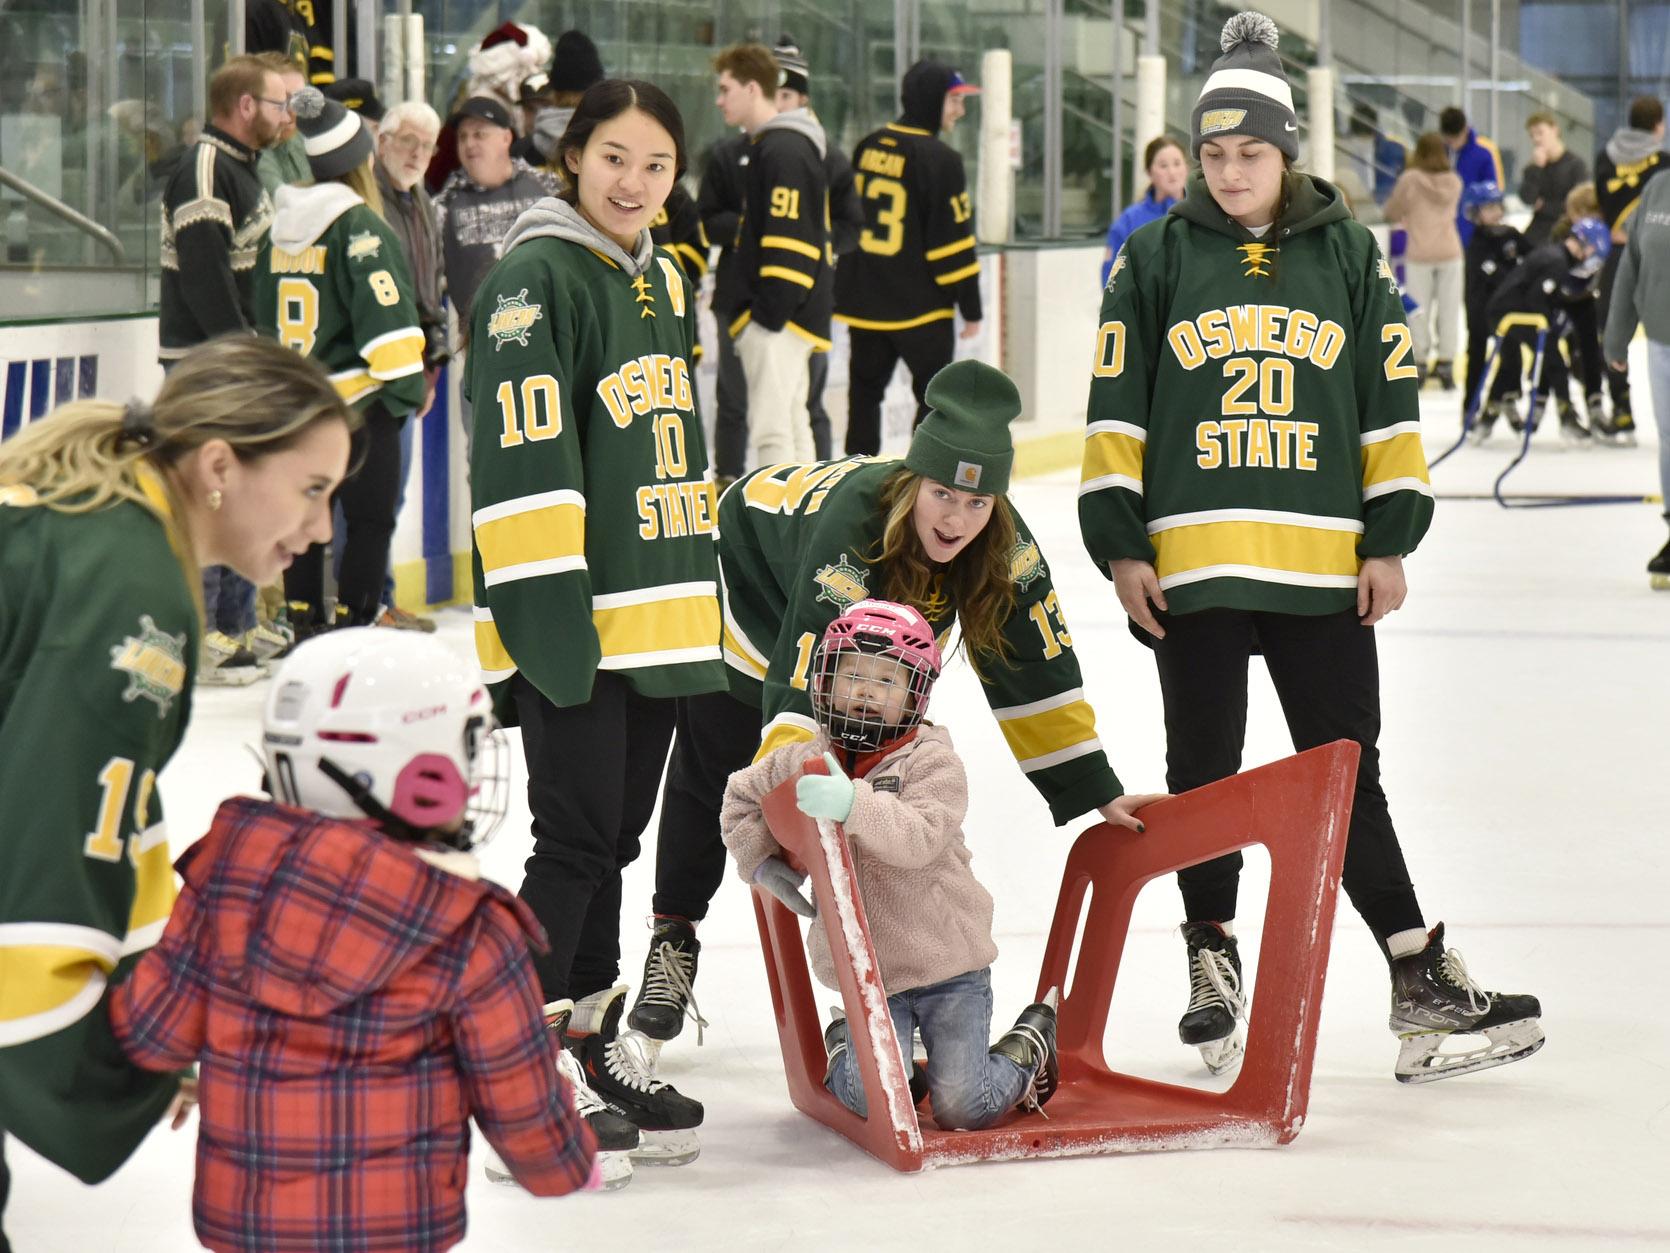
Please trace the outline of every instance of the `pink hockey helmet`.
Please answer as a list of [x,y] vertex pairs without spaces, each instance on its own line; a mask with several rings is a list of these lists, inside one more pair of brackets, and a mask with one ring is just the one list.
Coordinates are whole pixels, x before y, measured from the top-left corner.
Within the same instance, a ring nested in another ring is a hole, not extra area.
[[[888,601],[869,599],[855,603],[828,625],[814,655],[810,690],[812,705],[819,724],[834,742],[853,751],[874,752],[922,723],[933,683],[941,673],[941,655],[931,626],[918,610]],[[865,667],[841,666],[843,656],[857,653],[877,660]]]

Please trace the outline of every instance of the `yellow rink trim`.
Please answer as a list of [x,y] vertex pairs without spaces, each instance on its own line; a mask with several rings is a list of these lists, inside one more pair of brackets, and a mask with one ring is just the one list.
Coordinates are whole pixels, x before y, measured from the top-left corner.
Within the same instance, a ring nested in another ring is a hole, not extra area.
[[474,638],[479,668],[486,672],[494,673],[516,669],[516,665],[503,642],[494,621],[478,619],[474,623]]
[[409,333],[392,340],[375,345],[364,356],[372,376],[385,379],[414,372],[422,368],[425,343],[423,332],[413,327]]
[[1356,548],[1359,536],[1353,531],[1329,530],[1294,525],[1245,521],[1233,521],[1174,527],[1150,536],[1157,550],[1156,571],[1161,579],[1210,566],[1236,565],[1309,574],[1355,576],[1359,569]]
[[1081,481],[1087,482],[1111,475],[1121,475],[1142,481],[1145,441],[1131,435],[1117,432],[1102,431],[1091,433],[1084,441]]
[[1363,485],[1366,490],[1380,483],[1398,479],[1415,479],[1423,483],[1430,482],[1424,449],[1418,433],[1407,433],[1382,441],[1362,446]]
[[578,503],[563,502],[476,524],[474,532],[485,575],[513,566],[584,556],[584,506]]
[[611,658],[678,652],[706,647],[717,649],[721,635],[721,622],[717,596],[697,595],[593,610],[592,618],[602,650],[602,664],[606,666]]
[[1043,757],[1096,738],[1094,711],[1087,701],[1079,700],[1058,708],[1023,717],[1002,720],[999,726],[1015,758],[1020,761]]
[[0,987],[5,993],[0,999],[0,1023],[14,1023],[47,1014],[71,1002],[86,989],[90,980],[107,975],[113,967],[106,957],[78,947],[53,945],[0,946]]

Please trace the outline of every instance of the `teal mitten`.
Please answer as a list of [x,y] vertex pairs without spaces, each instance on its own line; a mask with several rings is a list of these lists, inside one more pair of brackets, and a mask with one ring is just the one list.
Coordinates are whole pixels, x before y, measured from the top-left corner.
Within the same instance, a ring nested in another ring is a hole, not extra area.
[[844,822],[850,814],[854,799],[855,785],[844,773],[833,754],[826,752],[824,758],[830,772],[827,776],[805,775],[798,780],[796,787],[797,807],[804,813],[815,818],[826,818],[839,823]]

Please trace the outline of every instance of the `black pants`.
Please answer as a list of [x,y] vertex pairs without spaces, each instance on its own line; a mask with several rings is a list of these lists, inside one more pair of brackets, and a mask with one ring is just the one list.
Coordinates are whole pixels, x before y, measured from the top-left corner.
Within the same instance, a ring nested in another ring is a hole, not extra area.
[[1566,338],[1569,362],[1577,371],[1584,398],[1601,394],[1603,387],[1610,381],[1604,360],[1599,336],[1597,300],[1589,298],[1577,301],[1567,307],[1569,329]]
[[519,674],[512,679],[512,693],[523,734],[534,845],[519,893],[546,931],[551,951],[533,958],[546,1001],[585,996],[613,985],[619,973],[621,871],[638,857],[642,833],[653,811],[674,723],[674,699],[642,697],[617,673],[598,671],[588,703],[559,709]]
[[1490,340],[1493,330],[1482,305],[1469,304],[1467,311],[1467,329],[1468,337],[1466,377],[1463,404],[1473,404],[1476,395],[1481,409],[1488,398],[1477,392],[1488,361]]
[[724,790],[730,774],[749,765],[760,741],[761,711],[723,691],[679,700],[677,727],[663,798],[658,838],[654,911],[697,921],[704,918],[726,870],[726,850],[721,840],[719,820]]
[[[1603,266],[1598,287],[1597,325],[1600,333],[1604,333],[1611,301],[1612,290],[1623,253],[1623,246],[1615,243]],[[1630,384],[1627,370],[1614,370],[1609,362],[1605,366],[1610,394],[1615,413],[1632,413]]]
[[955,339],[954,319],[944,319],[906,330],[888,331],[852,329],[849,374],[849,414],[845,445],[846,455],[874,454],[880,451],[882,402],[896,365],[901,357],[911,375],[913,391],[918,403],[917,424],[928,413],[924,394],[931,377],[953,360]]
[[1530,377],[1528,385],[1525,380],[1526,371],[1522,359],[1527,355],[1531,361],[1530,370],[1535,370],[1535,344],[1538,332],[1528,327],[1518,326],[1507,331],[1498,347],[1499,361],[1489,397],[1493,401],[1520,394],[1526,385],[1541,395],[1569,399],[1569,371],[1560,349],[1561,339],[1552,332],[1545,338],[1541,378]]
[[716,418],[714,446],[714,472],[717,477],[734,479],[742,475],[746,468],[748,438],[746,377],[732,337],[727,332],[725,324],[729,315],[716,312],[718,356],[716,387]]
[[[1235,774],[1240,770],[1247,719],[1248,659],[1255,647],[1262,652],[1297,750],[1301,751],[1344,738],[1362,746],[1341,883],[1353,904],[1378,939],[1424,925],[1381,787],[1377,743],[1380,726],[1379,681],[1374,630],[1362,626],[1353,610],[1325,616],[1210,610],[1179,616],[1161,615],[1167,635],[1155,643],[1167,733],[1167,786],[1180,793]],[[1234,918],[1242,855],[1238,852],[1178,872],[1188,921],[1226,921]]]
[[809,360],[809,386],[807,404],[816,461],[830,460],[833,455],[831,422],[823,400],[829,369],[829,353],[814,351]]
[[[5,1144],[5,1133],[0,1130],[0,1222],[3,1222],[10,1186],[10,1177],[4,1154]],[[0,1253],[11,1253],[11,1247],[3,1229],[0,1227]]]
[[[381,405],[373,402],[364,414],[364,426],[354,442],[358,468],[339,486],[335,498],[343,510],[344,534],[333,538],[342,553],[337,598],[347,609],[352,623],[363,626],[375,620],[381,603],[400,490],[400,430],[405,419],[392,417]],[[315,544],[295,560],[284,576],[286,598],[310,604],[316,620],[323,610],[327,546]]]

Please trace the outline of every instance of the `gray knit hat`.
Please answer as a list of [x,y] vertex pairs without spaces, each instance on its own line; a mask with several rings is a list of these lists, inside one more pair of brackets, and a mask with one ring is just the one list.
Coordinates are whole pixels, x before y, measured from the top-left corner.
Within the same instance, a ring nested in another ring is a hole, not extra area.
[[914,433],[904,462],[908,469],[949,487],[985,494],[1001,494],[1007,491],[1015,453],[1008,425],[1021,413],[1022,403],[1014,382],[1004,372],[970,358],[944,367],[930,381],[923,397],[931,408]]
[[1197,159],[1203,142],[1232,135],[1247,136],[1269,142],[1291,159],[1298,159],[1298,124],[1289,83],[1276,51],[1280,32],[1270,18],[1252,10],[1234,14],[1226,23],[1219,42],[1225,54],[1216,61],[1198,99],[1191,118],[1192,153]]
[[809,72],[809,63],[789,34],[782,34],[772,52],[781,70],[781,80],[779,86],[803,95],[810,95]]
[[310,168],[316,182],[335,179],[357,167],[372,155],[374,147],[370,133],[359,115],[335,100],[327,98],[315,87],[305,86],[290,96],[290,104],[296,115],[298,128],[302,135]]

